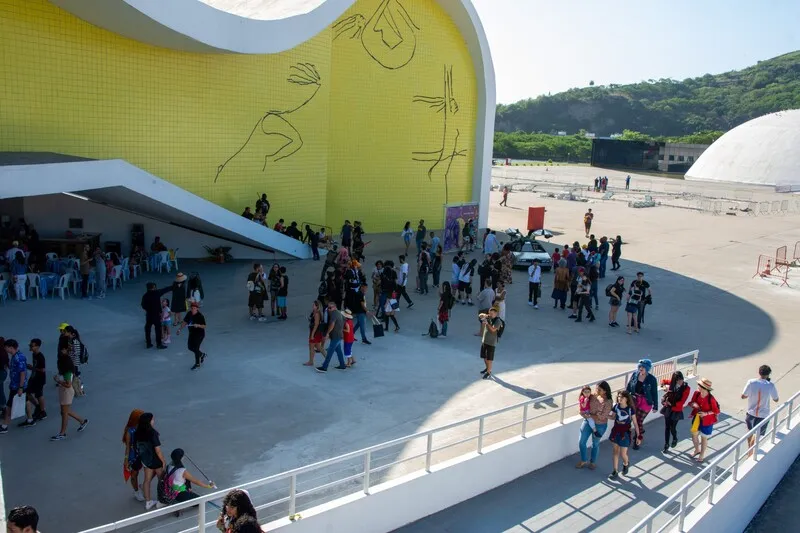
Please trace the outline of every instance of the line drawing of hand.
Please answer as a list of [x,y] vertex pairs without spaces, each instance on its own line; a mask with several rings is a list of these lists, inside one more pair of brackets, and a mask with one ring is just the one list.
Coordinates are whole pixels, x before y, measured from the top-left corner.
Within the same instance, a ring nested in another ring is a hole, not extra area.
[[368,55],[375,61],[386,69],[395,70],[403,67],[409,63],[415,55],[417,43],[416,34],[419,28],[399,0],[382,0],[378,7],[368,20],[361,14],[351,15],[334,24],[333,29],[335,34],[334,41],[345,34],[350,39],[359,39]]
[[[422,103],[437,113],[442,113],[442,119],[443,127],[440,147],[436,150],[428,151],[412,151],[412,160],[432,163],[427,172],[429,181],[433,182],[433,174],[442,163],[447,163],[444,171],[445,203],[447,203],[449,194],[448,185],[449,172],[456,157],[466,157],[467,149],[459,149],[460,130],[456,128],[448,128],[448,122],[450,118],[458,113],[459,109],[458,103],[454,96],[453,81],[453,67],[445,65],[443,72],[444,86],[442,96],[433,96],[417,95],[412,98],[412,103]],[[448,139],[448,135],[452,135],[452,139]]]
[[301,149],[304,143],[300,133],[291,122],[287,116],[301,109],[314,99],[322,84],[320,75],[314,64],[309,63],[299,63],[291,66],[287,81],[300,87],[307,86],[313,86],[313,90],[307,98],[298,105],[288,109],[267,111],[256,123],[245,141],[224,163],[217,168],[214,182],[216,183],[226,166],[246,148],[258,130],[265,135],[283,138],[285,141],[278,149],[264,155],[262,171],[266,171],[267,162],[276,162],[291,156]]

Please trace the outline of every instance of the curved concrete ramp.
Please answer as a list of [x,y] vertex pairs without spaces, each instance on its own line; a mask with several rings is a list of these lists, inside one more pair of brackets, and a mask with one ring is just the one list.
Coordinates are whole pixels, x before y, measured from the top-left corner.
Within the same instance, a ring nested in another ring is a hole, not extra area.
[[[260,225],[155,176],[123,160],[89,160],[77,161],[65,155],[64,162],[56,162],[58,154],[17,154],[16,161],[7,160],[5,165],[0,165],[0,199],[26,197],[68,193],[116,208],[132,212],[197,231],[217,236],[262,250],[280,252],[292,257],[303,259],[311,258],[311,248],[297,240]],[[51,156],[38,159],[37,155]]]

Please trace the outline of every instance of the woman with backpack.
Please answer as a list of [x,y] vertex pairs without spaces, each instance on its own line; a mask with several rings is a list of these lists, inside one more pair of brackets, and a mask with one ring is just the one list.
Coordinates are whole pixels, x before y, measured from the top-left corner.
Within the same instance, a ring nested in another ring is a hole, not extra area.
[[632,446],[634,450],[639,449],[645,433],[644,422],[646,417],[649,413],[657,411],[658,391],[658,383],[656,377],[651,373],[652,367],[652,361],[649,359],[642,359],[638,361],[637,370],[633,372],[625,389],[632,395],[633,402],[630,406],[634,409],[638,427],[638,434]]
[[451,286],[449,282],[446,281],[442,283],[440,291],[440,299],[438,309],[438,320],[441,326],[441,336],[447,337],[447,332],[450,313],[455,303],[455,298],[453,294]]
[[713,425],[717,422],[720,411],[720,407],[715,397],[711,394],[712,388],[712,382],[706,378],[701,378],[697,383],[698,389],[693,395],[690,405],[692,408],[691,416],[692,422],[691,434],[694,447],[694,451],[692,455],[699,464],[704,461],[707,448],[708,438],[712,435]]
[[210,481],[206,484],[192,476],[184,466],[182,460],[185,454],[182,449],[178,448],[171,452],[171,463],[166,469],[164,475],[159,479],[157,493],[158,491],[158,506],[167,505],[184,502],[200,496],[191,490],[191,483],[206,489],[212,489],[216,486]]
[[145,500],[139,484],[139,473],[142,468],[142,463],[135,446],[135,437],[137,425],[140,418],[144,411],[137,409],[133,409],[130,414],[128,421],[123,431],[122,438],[122,442],[125,448],[123,460],[123,470],[126,481],[130,480],[134,497],[137,501],[144,502]]
[[160,478],[165,462],[161,447],[160,436],[158,432],[154,427],[154,417],[152,413],[144,412],[139,418],[135,434],[136,439],[136,449],[142,463],[144,470],[143,494],[145,499],[145,507],[147,511],[151,509],[158,503],[153,499],[151,499],[151,483],[154,478]]
[[[677,423],[684,418],[683,411],[684,405],[689,398],[690,388],[685,382],[683,374],[679,371],[675,371],[672,376],[669,384],[664,386],[664,395],[662,401],[662,405],[661,412],[664,416],[665,426],[663,453],[667,453],[670,447],[675,448],[678,442],[677,433]],[[672,436],[672,440],[670,444],[670,436]]]

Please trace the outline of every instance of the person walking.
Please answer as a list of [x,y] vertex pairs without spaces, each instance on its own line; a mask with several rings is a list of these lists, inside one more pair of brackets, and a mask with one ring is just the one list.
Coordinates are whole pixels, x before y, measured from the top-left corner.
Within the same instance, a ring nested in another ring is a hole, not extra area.
[[95,282],[97,297],[99,299],[103,299],[106,297],[107,279],[106,256],[102,252],[99,246],[95,248],[93,259],[94,260]]
[[648,413],[657,411],[658,393],[658,383],[656,377],[650,373],[652,369],[652,361],[649,359],[642,359],[638,361],[637,368],[631,375],[627,385],[626,390],[631,394],[633,401],[631,405],[634,409],[639,429],[637,437],[633,445],[633,450],[638,450],[643,440],[645,432],[644,423]]
[[639,334],[638,316],[640,305],[643,299],[643,292],[641,287],[634,281],[631,285],[628,294],[626,306],[625,310],[627,315],[626,323],[627,327],[627,334],[632,334],[632,330]]
[[553,289],[550,297],[554,300],[553,308],[556,309],[560,305],[562,312],[566,307],[566,299],[570,286],[570,274],[567,265],[567,261],[562,258],[559,262],[554,274]]
[[383,304],[382,317],[384,324],[384,328],[387,332],[390,319],[395,324],[395,333],[399,333],[399,324],[395,316],[399,303],[395,298],[391,296],[385,300]]
[[91,268],[91,252],[89,244],[85,244],[82,249],[80,254],[79,267],[81,278],[81,299],[88,299],[88,281]]
[[496,232],[491,230],[487,229],[487,234],[484,240],[483,247],[483,251],[485,255],[490,255],[499,251],[499,242],[496,235]]
[[440,285],[441,272],[442,268],[443,256],[443,250],[442,245],[438,244],[434,246],[432,245],[433,254],[432,261],[433,287],[438,289]]
[[162,342],[166,345],[171,343],[171,336],[170,326],[172,322],[171,317],[170,301],[166,298],[161,299],[161,322]]
[[35,338],[30,341],[29,346],[31,353],[31,363],[27,363],[27,369],[30,374],[28,379],[27,394],[26,413],[31,413],[33,414],[18,426],[23,427],[31,427],[37,422],[47,418],[46,408],[46,404],[44,396],[44,389],[46,382],[46,361],[44,356],[40,350],[42,343],[41,339]]
[[[672,375],[669,384],[663,387],[664,393],[662,400],[662,405],[661,412],[664,416],[665,428],[663,453],[667,453],[670,447],[675,448],[678,442],[677,431],[677,423],[684,418],[683,412],[684,406],[689,397],[690,387],[685,383],[683,375],[681,371],[675,371]],[[670,435],[672,439],[670,444]]]
[[155,423],[154,415],[148,411],[140,415],[135,434],[136,440],[135,440],[137,452],[141,460],[144,470],[144,479],[142,487],[145,500],[145,509],[149,510],[156,506],[157,501],[152,498],[151,483],[154,478],[160,478],[164,466],[166,462],[161,449],[160,434],[154,427]]
[[594,215],[590,207],[585,214],[583,219],[584,223],[585,233],[586,238],[588,238],[590,234],[592,224]]
[[421,250],[421,245],[425,238],[427,232],[427,228],[424,224],[424,220],[420,219],[417,229],[415,237],[417,253],[418,256]]
[[234,529],[234,525],[249,519],[257,521],[257,513],[253,505],[247,492],[239,489],[234,489],[227,493],[222,502],[222,507],[221,512],[216,524],[217,528],[223,533],[235,533]]
[[325,358],[326,354],[324,346],[324,340],[325,336],[324,331],[323,312],[322,314],[323,305],[321,301],[315,300],[312,304],[312,308],[309,317],[309,360],[302,365],[307,366],[314,366],[315,353],[320,352]]
[[650,284],[644,278],[644,272],[637,272],[636,278],[631,285],[631,292],[633,292],[634,288],[639,292],[641,296],[639,300],[637,315],[637,322],[639,329],[643,328],[645,311],[646,306],[652,304],[652,293]]
[[438,308],[438,320],[441,326],[440,331],[441,336],[446,337],[447,335],[448,325],[451,311],[455,303],[455,297],[450,283],[446,281],[442,283],[440,291],[440,296]]
[[[9,371],[9,390],[5,406],[6,407],[2,425],[0,425],[0,434],[7,433],[9,424],[11,419],[11,413],[14,400],[17,396],[25,403],[28,380],[28,376],[27,359],[20,349],[17,341],[13,339],[6,339],[3,345],[3,348],[9,359],[8,367]],[[30,412],[30,409],[26,408],[26,419],[23,427],[29,427],[35,425]]]
[[344,370],[348,369],[345,363],[342,344],[343,340],[344,318],[342,314],[337,308],[336,302],[328,302],[328,324],[325,336],[330,340],[324,362],[321,367],[316,367],[317,372],[326,373],[334,352],[337,356],[339,364],[335,369]]
[[631,176],[629,175],[628,174],[625,180],[625,189],[628,190],[630,189]]
[[248,300],[248,306],[250,313],[250,320],[262,322],[267,321],[263,312],[264,304],[264,299],[267,294],[267,289],[262,265],[258,263],[254,263],[253,270],[248,276],[246,285],[249,291]]
[[352,354],[352,348],[355,341],[355,327],[353,321],[353,316],[349,309],[343,309],[342,314],[344,319],[343,334],[343,344],[345,359],[345,365],[349,368],[357,363]]
[[54,376],[58,391],[61,419],[60,431],[55,436],[51,437],[50,441],[60,441],[66,439],[69,418],[72,418],[79,423],[78,432],[82,432],[88,423],[88,418],[83,418],[72,410],[72,405],[75,394],[75,389],[73,385],[75,369],[67,348],[62,348],[58,355],[57,364],[57,368],[58,374]]
[[65,332],[69,339],[68,345],[69,351],[69,355],[74,365],[73,382],[76,397],[81,397],[85,395],[84,390],[84,386],[80,369],[81,365],[85,362],[83,359],[85,355],[85,347],[82,342],[78,331],[72,326],[66,326]]
[[606,294],[609,298],[610,309],[609,312],[609,327],[620,327],[616,320],[620,305],[625,292],[625,287],[624,285],[625,281],[624,277],[619,276],[614,284],[609,285],[606,289]]
[[707,442],[713,431],[713,425],[717,422],[720,411],[719,404],[712,394],[712,382],[706,378],[701,378],[697,383],[698,389],[693,395],[690,405],[692,409],[690,416],[693,422],[691,432],[694,449],[692,455],[699,464],[704,461],[707,448]]
[[186,314],[176,332],[179,336],[184,327],[188,327],[189,331],[187,343],[187,348],[195,355],[195,362],[190,370],[197,370],[204,362],[207,354],[201,351],[201,345],[205,337],[207,324],[204,316],[199,310],[199,304],[192,302],[190,308],[190,312]]
[[502,322],[498,316],[500,309],[496,306],[492,306],[487,313],[480,313],[478,316],[482,326],[482,334],[480,356],[484,361],[485,365],[485,369],[481,371],[484,380],[492,378],[492,370],[496,347]]
[[619,478],[618,467],[620,455],[622,459],[622,475],[627,476],[629,469],[628,449],[631,444],[631,437],[635,438],[640,430],[637,419],[634,415],[632,405],[633,401],[629,392],[620,390],[617,394],[617,402],[612,409],[611,416],[614,420],[614,425],[608,440],[612,443],[613,451],[613,455],[612,459],[613,469],[612,473],[608,477],[609,480],[615,480]]
[[404,255],[408,256],[409,249],[411,240],[411,237],[415,234],[411,228],[411,222],[407,220],[400,235],[403,239],[405,247]]
[[139,474],[143,466],[136,447],[136,430],[140,418],[144,411],[137,409],[133,409],[130,414],[122,435],[122,442],[124,446],[123,466],[123,470],[126,481],[130,480],[134,498],[140,502],[144,502],[145,499],[139,484]]
[[381,292],[381,278],[384,266],[382,260],[375,261],[375,267],[371,275],[372,284],[373,290],[373,309],[377,310],[379,303],[379,299]]
[[146,345],[148,349],[153,347],[151,339],[151,329],[155,328],[156,345],[158,349],[165,349],[168,347],[162,343],[161,312],[161,296],[173,290],[172,285],[159,290],[154,282],[148,282],[146,286],[147,290],[141,300],[141,307],[145,313],[145,326],[144,326]]
[[534,259],[531,265],[528,269],[529,293],[528,296],[528,305],[534,307],[534,309],[538,309],[538,299],[541,294],[541,269],[539,259]]
[[371,315],[366,304],[366,296],[368,292],[368,286],[367,282],[362,280],[359,290],[353,298],[352,305],[352,312],[355,322],[354,334],[360,330],[361,338],[361,343],[365,345],[369,345],[373,344],[367,339],[366,318]]
[[344,224],[341,229],[341,248],[345,249],[349,252],[352,245],[352,240],[353,226],[349,220],[345,220]]
[[502,195],[502,199],[499,205],[502,206],[506,206],[507,208],[507,200],[509,192],[509,190],[507,186],[503,188]]
[[[586,467],[593,471],[596,467],[596,463],[599,452],[600,441],[607,428],[608,422],[611,417],[612,403],[610,386],[606,381],[602,381],[595,387],[595,394],[590,397],[589,414],[594,421],[594,430],[585,418],[581,424],[579,443],[580,460],[575,467],[579,469]],[[587,442],[591,436],[592,441],[591,454],[588,453]]]
[[612,270],[619,270],[621,267],[619,260],[621,256],[622,246],[623,242],[622,241],[621,236],[618,235],[612,242],[612,253],[611,257],[612,261]]
[[173,324],[176,325],[182,321],[183,315],[187,310],[187,276],[181,272],[178,272],[172,286],[172,300]]
[[[747,408],[746,421],[747,429],[751,430],[764,420],[770,413],[770,399],[775,402],[779,402],[779,396],[775,384],[771,382],[771,368],[767,365],[761,365],[758,370],[758,378],[750,379],[746,384],[740,398],[748,400]],[[752,448],[748,455],[752,456],[754,452],[753,447],[755,439],[755,435],[751,435],[748,439],[748,448]],[[767,423],[759,429],[761,436],[765,435],[768,425]]]
[[[397,297],[398,301],[401,296],[407,301],[407,308],[411,308],[415,304],[411,300],[407,292],[407,284],[409,276],[409,265],[404,255],[400,255],[399,258],[400,265],[399,270],[399,275],[396,274],[396,280],[395,285],[390,292],[396,291],[398,295]],[[385,306],[385,300],[380,304]],[[383,292],[386,292],[384,288]]]
[[604,280],[606,273],[606,263],[607,263],[610,246],[607,238],[608,237],[604,236],[600,239],[598,248],[599,260],[599,278]]
[[[277,263],[274,263],[271,268],[266,281],[269,283],[269,296],[264,299],[271,299],[271,316],[276,316],[278,304],[278,293],[280,289],[280,277],[281,275],[280,270],[281,266]],[[330,257],[326,257],[326,263],[329,258]]]
[[591,302],[591,283],[585,271],[581,270],[579,274],[579,284],[576,293],[578,309],[577,317],[575,320],[576,323],[582,322],[583,311],[586,310],[588,320],[591,322],[595,322],[595,317],[592,311]]

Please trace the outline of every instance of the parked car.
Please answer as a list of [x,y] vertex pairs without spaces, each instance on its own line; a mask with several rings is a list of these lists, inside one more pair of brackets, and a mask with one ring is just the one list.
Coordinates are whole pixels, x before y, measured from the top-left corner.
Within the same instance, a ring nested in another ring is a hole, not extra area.
[[552,259],[549,254],[539,242],[535,241],[526,241],[518,240],[510,243],[512,247],[512,253],[515,258],[514,268],[522,268],[526,269],[532,264],[534,259],[538,259],[541,267],[542,271],[550,271],[552,267]]

